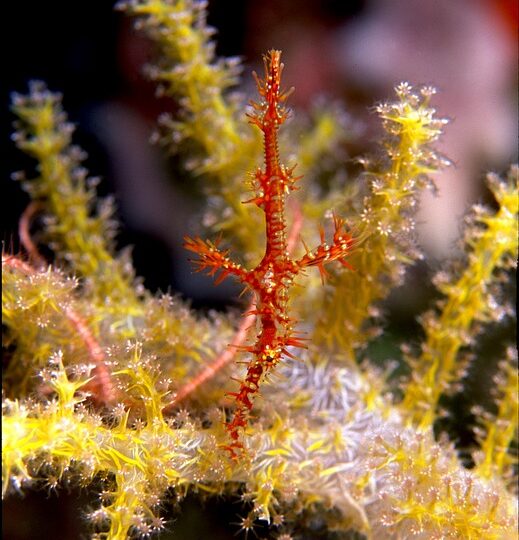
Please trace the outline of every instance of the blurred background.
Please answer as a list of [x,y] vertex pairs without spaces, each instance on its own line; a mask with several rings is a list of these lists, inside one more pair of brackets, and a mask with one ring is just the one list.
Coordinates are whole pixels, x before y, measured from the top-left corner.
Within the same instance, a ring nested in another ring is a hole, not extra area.
[[[419,220],[422,244],[430,256],[439,260],[450,254],[459,233],[460,218],[473,202],[484,199],[483,178],[486,170],[502,171],[517,158],[517,2],[511,0],[354,0],[346,2],[338,0],[252,0],[235,3],[231,12],[224,0],[209,1],[209,23],[218,29],[217,52],[221,55],[241,55],[244,61],[244,85],[247,92],[252,91],[250,70],[261,69],[261,55],[270,48],[282,48],[285,66],[285,85],[297,88],[289,103],[297,111],[309,109],[321,95],[337,101],[368,126],[366,145],[372,144],[370,126],[379,122],[367,108],[393,95],[393,87],[400,81],[437,86],[439,92],[434,101],[441,115],[452,119],[439,146],[454,164],[436,177],[440,196],[425,195]],[[186,184],[175,180],[170,164],[159,147],[148,144],[159,113],[174,109],[174,103],[154,98],[154,87],[141,72],[152,57],[152,46],[123,14],[113,10],[114,2],[90,2],[79,0],[68,6],[57,2],[9,3],[7,16],[3,20],[7,64],[1,82],[2,218],[3,242],[17,251],[17,221],[28,200],[16,183],[8,179],[13,171],[31,165],[10,141],[12,116],[9,112],[9,96],[12,91],[25,92],[30,79],[43,79],[53,91],[63,92],[65,109],[77,127],[75,141],[89,153],[87,165],[92,175],[102,176],[101,194],[115,193],[120,217],[124,223],[119,244],[133,244],[138,271],[151,289],[186,289],[186,294],[196,297],[198,288],[190,290],[181,243],[185,224],[197,203]],[[216,290],[204,292],[217,304],[225,299]]]
[[[366,110],[375,103],[392,96],[392,88],[403,79],[415,84],[432,84],[440,90],[434,101],[441,115],[453,119],[439,147],[455,164],[436,177],[440,197],[423,196],[420,218],[420,239],[430,259],[437,264],[453,253],[462,217],[473,202],[485,201],[484,177],[487,170],[504,171],[517,157],[517,0],[252,0],[237,2],[210,0],[209,23],[217,29],[217,54],[243,56],[245,86],[250,89],[249,71],[261,69],[261,54],[271,48],[283,49],[286,85],[297,88],[290,100],[291,108],[307,111],[321,95],[340,101],[349,112],[366,123],[368,140],[377,117]],[[18,221],[29,199],[9,176],[18,169],[33,170],[33,164],[15,149],[10,139],[13,118],[9,111],[9,94],[14,91],[25,93],[29,79],[43,79],[51,90],[64,93],[64,107],[77,129],[75,141],[89,153],[86,165],[92,175],[101,176],[100,195],[115,194],[121,228],[118,240],[120,246],[132,244],[136,269],[151,290],[171,290],[192,298],[196,307],[224,308],[231,299],[230,288],[195,285],[180,241],[200,201],[183,182],[172,181],[174,166],[157,147],[149,144],[158,114],[175,108],[175,103],[154,98],[154,86],[142,74],[143,66],[152,59],[152,46],[121,13],[114,11],[114,2],[78,0],[71,2],[9,2],[4,6],[3,29],[4,72],[0,81],[1,125],[2,239],[6,250],[19,252]],[[31,494],[21,505],[9,498],[4,505],[4,539],[13,540],[53,538],[66,540],[80,538],[82,523],[77,517],[81,493],[69,498],[51,497],[45,502]],[[242,510],[236,505],[223,509],[212,502],[203,515],[214,514],[209,537],[206,529],[184,528],[181,523],[191,515],[188,504],[172,534],[161,538],[231,538],[236,529],[228,526]],[[45,527],[23,526],[29,511]]]

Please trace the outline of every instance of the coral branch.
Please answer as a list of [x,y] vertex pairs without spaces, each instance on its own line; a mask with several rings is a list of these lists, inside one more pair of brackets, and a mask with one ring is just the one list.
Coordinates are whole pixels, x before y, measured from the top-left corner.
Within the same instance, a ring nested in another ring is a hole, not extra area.
[[[376,303],[384,299],[394,287],[402,283],[406,267],[422,256],[413,241],[418,198],[420,191],[433,185],[429,175],[448,163],[435,151],[434,144],[441,134],[447,120],[439,117],[429,102],[435,90],[429,87],[413,88],[408,83],[401,83],[395,90],[398,97],[395,101],[379,105],[377,110],[386,132],[384,144],[385,161],[378,165],[368,163],[369,194],[363,200],[364,209],[358,217],[354,217],[353,227],[363,236],[367,234],[362,250],[357,250],[351,259],[352,267],[361,268],[363,272],[344,272],[334,280],[334,287],[327,294],[319,311],[321,315],[312,337],[316,344],[335,348],[343,352],[341,357],[354,364],[357,350],[381,330],[371,314],[377,311]],[[347,295],[349,302],[343,301]]]
[[[122,327],[127,326],[128,314],[142,315],[142,308],[135,292],[132,268],[121,258],[115,258],[113,240],[115,233],[112,217],[113,210],[110,199],[95,204],[93,187],[95,179],[87,177],[87,170],[81,165],[85,157],[82,151],[70,144],[74,128],[68,121],[62,108],[60,95],[49,91],[43,83],[31,82],[29,95],[14,94],[13,111],[19,119],[16,123],[17,130],[13,137],[18,148],[36,160],[37,177],[29,179],[19,174],[23,186],[37,203],[46,216],[45,224],[46,240],[52,242],[53,248],[72,272],[83,278],[85,287],[91,291],[93,302],[103,307],[118,307]],[[26,220],[22,219],[22,235],[27,230],[31,213]],[[32,251],[30,241],[27,248]]]
[[[90,359],[95,366],[95,379],[89,383],[86,388],[93,393],[95,399],[102,403],[107,404],[113,401],[115,394],[110,372],[106,364],[105,354],[103,350],[89,328],[84,319],[71,305],[67,304],[62,307],[66,318],[74,328],[84,344],[88,352]],[[30,276],[39,273],[36,269],[16,256],[2,254],[2,267],[6,266],[18,269]]]
[[500,364],[498,373],[494,380],[495,385],[494,392],[497,409],[496,414],[491,414],[476,407],[475,412],[480,419],[481,428],[477,429],[476,433],[480,442],[480,449],[473,455],[476,463],[475,472],[480,476],[488,480],[496,476],[504,479],[507,484],[514,490],[518,485],[517,470],[518,457],[516,448],[518,430],[519,418],[519,382],[517,366],[517,350],[510,346],[506,352],[506,357]]
[[262,250],[260,239],[261,213],[252,214],[241,202],[243,190],[243,172],[251,169],[261,156],[261,139],[255,131],[250,130],[242,120],[243,96],[232,88],[236,83],[242,66],[238,57],[218,58],[213,37],[216,30],[207,24],[207,2],[191,0],[124,0],[118,4],[138,20],[137,25],[156,43],[159,56],[149,74],[158,82],[160,94],[173,98],[178,107],[173,115],[166,111],[160,117],[160,139],[173,154],[181,156],[187,170],[203,177],[205,186],[214,203],[206,216],[209,223],[239,246],[246,260],[254,260]]
[[104,352],[90,330],[83,317],[79,314],[70,306],[66,306],[65,310],[65,314],[67,318],[73,326],[83,341],[88,351],[90,358],[95,365],[94,373],[96,378],[85,385],[86,389],[92,392],[97,401],[106,404],[113,402],[115,396],[115,392],[111,378],[111,374],[106,364],[106,357]]
[[32,262],[35,267],[42,268],[46,266],[46,261],[41,255],[32,239],[30,232],[31,223],[33,218],[41,209],[41,204],[36,201],[32,201],[27,207],[20,218],[18,230],[21,244],[22,244]]
[[517,194],[517,168],[512,168],[506,180],[502,180],[495,175],[489,175],[488,183],[500,207],[495,214],[478,206],[471,219],[475,222],[467,229],[465,241],[469,257],[457,280],[453,280],[443,272],[436,279],[437,285],[446,297],[439,314],[429,312],[421,319],[426,336],[419,358],[409,360],[413,368],[412,377],[406,388],[402,407],[410,422],[424,428],[430,427],[436,418],[436,412],[440,397],[454,382],[462,378],[464,367],[459,362],[459,352],[461,348],[467,346],[478,330],[477,321],[486,322],[503,318],[507,309],[492,296],[492,284],[498,280],[499,269],[514,266],[518,252],[517,225],[519,206]]
[[13,255],[7,255],[2,252],[2,267],[7,266],[11,266],[9,267],[15,268],[29,274],[33,273],[35,271],[32,266],[17,257]]
[[256,315],[254,311],[255,305],[252,301],[246,311],[247,315],[243,319],[232,341],[216,359],[208,365],[196,376],[178,390],[172,402],[163,409],[163,413],[167,413],[176,407],[190,395],[232,361],[237,351],[246,340],[249,328],[256,322]]

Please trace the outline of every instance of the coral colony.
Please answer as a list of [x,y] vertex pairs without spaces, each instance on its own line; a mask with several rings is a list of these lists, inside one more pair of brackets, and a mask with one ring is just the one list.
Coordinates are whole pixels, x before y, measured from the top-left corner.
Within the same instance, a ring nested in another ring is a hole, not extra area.
[[[3,391],[2,496],[35,489],[52,490],[68,485],[86,486],[100,494],[95,508],[85,511],[92,539],[148,538],[166,527],[165,508],[188,495],[240,497],[245,501],[241,529],[246,534],[261,522],[270,539],[311,538],[317,530],[375,539],[513,539],[517,529],[517,360],[514,346],[505,347],[491,390],[495,404],[493,410],[474,409],[476,442],[469,460],[463,459],[445,433],[434,436],[442,411],[441,397],[457,392],[473,364],[466,356],[485,327],[514,314],[506,298],[517,258],[517,167],[512,167],[506,179],[490,174],[487,183],[496,200],[494,209],[478,206],[467,215],[462,256],[433,280],[443,298],[420,318],[424,336],[421,346],[403,344],[410,375],[399,385],[365,359],[367,343],[383,330],[377,318],[381,300],[404,281],[405,269],[422,256],[413,239],[417,197],[433,182],[428,177],[448,163],[433,148],[445,125],[430,103],[435,90],[399,84],[395,99],[376,107],[385,133],[378,157],[366,160],[359,178],[319,183],[321,161],[338,157],[346,127],[334,108],[324,106],[305,124],[287,123],[286,92],[281,89],[281,52],[273,50],[265,54],[265,78],[256,77],[259,101],[251,103],[246,118],[241,96],[228,88],[236,83],[238,61],[216,59],[203,3],[177,0],[139,0],[123,5],[161,52],[152,73],[160,91],[176,99],[181,111],[161,119],[160,142],[181,157],[184,168],[205,185],[209,204],[203,222],[220,241],[186,237],[184,246],[195,255],[194,264],[220,281],[230,276],[243,285],[250,298],[241,320],[227,313],[196,314],[180,297],[150,294],[135,277],[128,255],[114,253],[112,206],[96,197],[95,183],[81,165],[84,155],[72,143],[73,129],[61,107],[61,98],[36,81],[27,95],[13,96],[16,146],[36,160],[36,178],[16,175],[33,200],[20,220],[21,254],[2,253],[2,301],[6,362]],[[44,243],[55,253],[52,263],[44,259],[37,248]],[[246,196],[243,172],[249,170],[253,196]],[[298,167],[284,165],[280,156],[287,156]],[[41,231],[30,225],[40,215]]]

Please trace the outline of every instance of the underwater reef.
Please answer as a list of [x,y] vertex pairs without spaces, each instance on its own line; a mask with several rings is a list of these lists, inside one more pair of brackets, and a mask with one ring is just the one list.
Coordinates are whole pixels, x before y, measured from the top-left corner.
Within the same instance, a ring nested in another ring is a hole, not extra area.
[[[518,251],[517,165],[505,175],[488,174],[487,185],[495,200],[491,206],[475,205],[465,218],[459,252],[432,279],[438,298],[419,318],[422,331],[415,342],[402,342],[398,362],[382,364],[370,355],[385,330],[383,302],[396,290],[406,290],[406,271],[424,257],[416,240],[415,221],[419,197],[450,162],[434,148],[449,123],[434,110],[434,88],[401,83],[387,101],[375,106],[383,135],[377,151],[346,164],[342,149],[349,125],[335,103],[323,104],[303,121],[289,109],[291,89],[285,90],[281,51],[265,52],[265,74],[254,75],[257,93],[250,102],[235,88],[240,76],[240,59],[217,57],[203,2],[172,0],[136,0],[120,5],[157,47],[157,59],[148,72],[160,91],[179,105],[173,114],[161,116],[155,140],[177,159],[185,177],[201,190],[207,203],[197,229],[182,231],[195,270],[209,274],[215,281],[234,280],[244,288],[240,312],[195,311],[181,296],[149,292],[135,274],[129,252],[115,250],[117,227],[112,200],[97,197],[95,179],[90,177],[58,94],[33,81],[27,93],[13,95],[16,147],[34,159],[36,174],[14,174],[33,200],[19,222],[23,251],[2,253],[2,297],[4,361],[2,433],[2,497],[37,490],[51,492],[77,485],[97,493],[95,508],[85,509],[85,529],[95,539],[149,538],[175,526],[165,518],[168,506],[181,511],[184,497],[242,499],[242,513],[235,530],[253,534],[258,526],[271,539],[340,537],[384,539],[514,539],[517,533],[517,454],[518,396],[517,351],[512,337],[495,351],[502,357],[486,390],[492,406],[474,406],[474,444],[462,453],[442,423],[449,411],[444,400],[463,393],[464,382],[478,361],[478,342],[488,329],[515,317],[512,292]],[[40,228],[30,227],[38,215]]]

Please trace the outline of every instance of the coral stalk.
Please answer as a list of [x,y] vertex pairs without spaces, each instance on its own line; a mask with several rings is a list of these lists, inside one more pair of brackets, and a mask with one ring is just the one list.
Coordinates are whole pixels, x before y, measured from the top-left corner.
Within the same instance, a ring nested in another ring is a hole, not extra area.
[[441,395],[455,382],[461,379],[465,366],[459,363],[459,350],[468,345],[478,330],[477,322],[486,322],[502,318],[507,312],[492,296],[492,285],[498,281],[499,270],[514,265],[517,257],[517,221],[518,217],[517,178],[517,168],[511,170],[506,182],[494,175],[488,177],[489,186],[500,207],[495,214],[478,207],[473,219],[476,223],[467,229],[465,243],[469,254],[466,266],[455,282],[443,272],[436,278],[437,286],[446,297],[439,314],[428,312],[422,319],[426,337],[419,358],[408,360],[413,368],[412,377],[406,389],[402,407],[411,423],[427,429],[435,421],[437,408]]
[[433,185],[429,175],[449,163],[433,148],[448,120],[439,117],[430,102],[435,90],[430,87],[414,88],[407,83],[402,83],[395,88],[398,100],[380,105],[376,108],[387,134],[383,144],[385,157],[382,164],[368,163],[369,192],[364,199],[362,212],[353,224],[355,229],[363,232],[367,237],[361,250],[357,250],[351,259],[351,264],[362,272],[344,272],[334,278],[332,287],[324,300],[312,339],[320,346],[326,346],[341,351],[341,357],[354,366],[358,351],[382,329],[376,321],[379,310],[375,304],[385,298],[394,287],[402,283],[406,267],[422,257],[413,240],[415,225],[414,216],[418,208],[417,202],[420,191]]
[[[113,239],[115,232],[112,219],[112,205],[109,199],[94,207],[94,191],[95,179],[87,178],[87,170],[81,165],[85,155],[80,149],[71,145],[74,128],[63,111],[60,95],[49,91],[43,83],[31,82],[29,96],[14,94],[13,111],[19,119],[15,123],[17,130],[12,137],[18,147],[36,160],[37,176],[30,180],[16,173],[15,178],[22,180],[24,189],[30,193],[46,221],[47,240],[62,257],[70,270],[84,279],[84,284],[92,294],[92,301],[106,308],[118,307],[122,327],[129,315],[134,316],[142,314],[134,286],[134,277],[125,261],[113,256]],[[21,225],[25,227],[24,218]],[[27,220],[32,216],[30,211]]]
[[27,207],[20,218],[18,230],[21,244],[22,244],[34,266],[42,269],[46,264],[45,260],[38,251],[37,247],[31,237],[30,230],[31,224],[34,217],[41,209],[40,205],[36,201],[32,201]]
[[200,373],[181,387],[177,392],[172,402],[164,408],[163,413],[167,413],[172,410],[199,388],[203,384],[214,377],[218,372],[230,363],[233,359],[237,350],[241,347],[246,339],[249,328],[256,322],[256,315],[254,311],[255,305],[251,302],[246,311],[246,315],[243,319],[232,341],[218,357],[204,368]]

